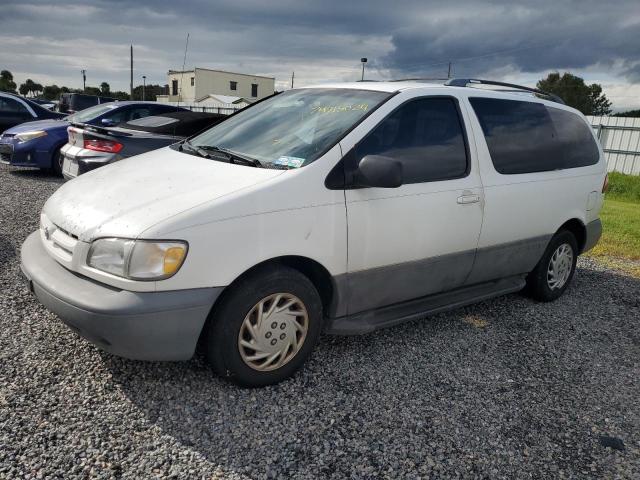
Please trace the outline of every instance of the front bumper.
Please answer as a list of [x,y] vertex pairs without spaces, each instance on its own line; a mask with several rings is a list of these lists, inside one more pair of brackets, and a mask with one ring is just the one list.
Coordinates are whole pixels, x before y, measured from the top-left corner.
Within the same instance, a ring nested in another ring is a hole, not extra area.
[[51,168],[51,155],[49,151],[43,150],[37,150],[35,147],[28,144],[23,145],[15,143],[11,138],[4,141],[0,141],[0,163],[9,164],[13,166],[43,168]]
[[204,288],[156,292],[133,292],[110,287],[71,272],[50,257],[43,246],[38,232],[34,232],[24,241],[21,252],[21,268],[29,283],[29,287],[44,306],[57,315],[73,330],[105,351],[127,358],[143,360],[185,360],[191,358],[204,324],[213,304],[223,288]]

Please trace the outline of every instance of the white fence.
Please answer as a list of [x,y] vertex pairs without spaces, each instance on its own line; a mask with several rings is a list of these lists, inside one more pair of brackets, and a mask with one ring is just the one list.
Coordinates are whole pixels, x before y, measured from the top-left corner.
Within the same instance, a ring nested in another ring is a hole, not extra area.
[[197,112],[219,113],[220,114],[229,115],[241,109],[241,108],[233,106],[211,106],[189,105],[180,105],[181,107],[186,108],[192,111]]
[[640,175],[640,118],[627,117],[587,116],[587,118],[596,132],[597,136],[600,141],[606,156],[608,164],[608,171],[614,171],[634,175]]

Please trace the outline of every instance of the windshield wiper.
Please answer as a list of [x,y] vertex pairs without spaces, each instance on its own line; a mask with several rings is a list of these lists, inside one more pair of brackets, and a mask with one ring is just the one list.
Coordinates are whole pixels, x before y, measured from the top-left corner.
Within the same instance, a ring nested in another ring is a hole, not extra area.
[[251,166],[262,168],[265,166],[258,160],[249,156],[235,152],[236,151],[229,150],[222,147],[216,146],[203,145],[198,147],[205,151],[212,151],[221,153],[225,155],[228,159],[229,163],[240,163]]
[[186,150],[204,158],[211,159],[212,157],[203,149],[190,143],[188,140],[184,140],[178,147],[180,151]]

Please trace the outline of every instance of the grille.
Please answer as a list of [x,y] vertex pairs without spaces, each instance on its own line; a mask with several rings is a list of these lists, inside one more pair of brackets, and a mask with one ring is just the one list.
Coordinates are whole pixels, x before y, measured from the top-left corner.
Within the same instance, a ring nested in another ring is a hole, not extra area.
[[49,221],[43,216],[43,220],[41,225],[43,241],[46,248],[50,254],[66,265],[70,265],[72,261],[75,248],[79,240],[75,236],[70,234]]
[[0,162],[10,163],[12,155],[9,153],[0,153]]

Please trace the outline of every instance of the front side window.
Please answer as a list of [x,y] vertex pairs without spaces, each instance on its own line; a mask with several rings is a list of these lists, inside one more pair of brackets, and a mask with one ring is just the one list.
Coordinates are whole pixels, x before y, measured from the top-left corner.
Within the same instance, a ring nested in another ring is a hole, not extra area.
[[468,168],[467,148],[461,119],[454,99],[436,97],[413,100],[401,106],[382,121],[356,148],[356,157],[357,161],[368,155],[378,155],[390,157],[399,160],[403,167],[403,183],[408,184],[444,180],[465,176]]
[[138,108],[133,108],[129,111],[126,120],[138,120],[139,118],[143,118],[147,117],[152,114],[148,107],[136,107]]
[[25,114],[29,113],[26,107],[20,102],[14,99],[10,98],[2,97],[0,100],[0,111],[7,112]]
[[[64,119],[72,123],[85,123],[93,120],[109,112],[118,106],[114,104],[102,104],[100,105],[96,105],[69,116]],[[110,117],[108,115],[104,118]]]
[[219,147],[256,159],[263,163],[283,166],[289,168],[297,168],[311,163],[339,141],[341,137],[371,111],[376,108],[389,97],[389,93],[384,92],[349,89],[316,89],[312,88],[291,90],[268,99],[236,114],[191,140],[191,144],[205,148]]

